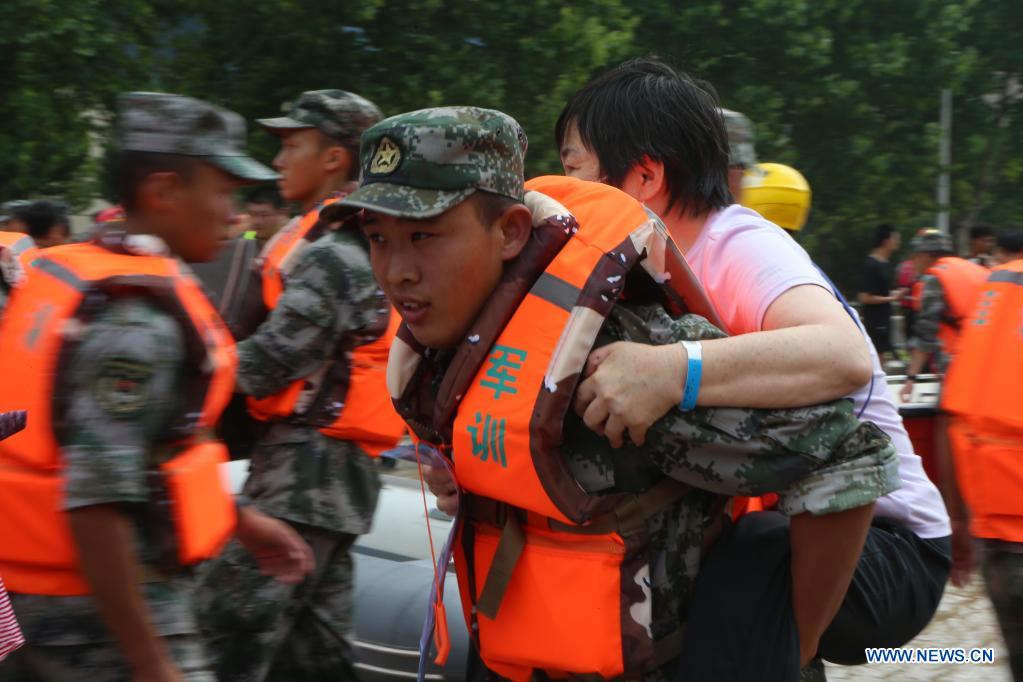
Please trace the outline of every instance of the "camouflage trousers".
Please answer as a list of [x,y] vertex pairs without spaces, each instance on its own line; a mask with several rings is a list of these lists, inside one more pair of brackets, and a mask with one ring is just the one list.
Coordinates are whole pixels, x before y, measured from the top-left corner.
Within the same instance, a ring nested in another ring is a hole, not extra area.
[[[77,645],[27,645],[15,652],[0,665],[0,682],[128,682],[132,677],[121,653],[112,641]],[[216,678],[208,664],[208,657],[199,635],[175,635],[162,638],[185,682],[216,682]]]
[[982,570],[988,594],[993,604],[1008,652],[1013,679],[1023,682],[1023,544],[982,540]]
[[350,549],[357,535],[330,532],[293,524],[313,550],[316,566],[314,573],[298,585],[286,585],[262,574],[250,555],[235,541],[203,569],[196,598],[199,625],[220,682],[354,680],[353,653],[350,643],[353,567]]

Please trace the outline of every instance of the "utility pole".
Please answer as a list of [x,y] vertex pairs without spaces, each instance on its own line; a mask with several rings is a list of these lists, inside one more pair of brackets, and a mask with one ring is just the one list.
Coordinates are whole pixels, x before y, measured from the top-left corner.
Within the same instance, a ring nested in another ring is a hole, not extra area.
[[939,154],[939,174],[937,188],[937,201],[938,207],[937,224],[938,230],[949,235],[950,185],[951,142],[952,112],[952,93],[950,89],[943,89],[941,95],[940,123],[941,129],[941,136]]

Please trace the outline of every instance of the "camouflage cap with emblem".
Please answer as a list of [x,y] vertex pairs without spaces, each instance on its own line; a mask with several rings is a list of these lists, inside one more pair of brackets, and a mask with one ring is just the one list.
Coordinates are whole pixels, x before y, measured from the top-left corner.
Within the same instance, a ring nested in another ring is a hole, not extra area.
[[722,108],[721,111],[726,127],[729,146],[729,165],[752,169],[757,163],[754,144],[753,126],[749,119],[741,113]]
[[472,107],[441,107],[400,114],[380,122],[364,133],[360,153],[361,181],[360,188],[338,203],[345,207],[364,208],[395,216],[418,219],[436,216],[455,206],[477,191],[484,191],[522,201],[524,196],[524,158],[527,146],[525,133],[515,119],[499,111]]
[[205,161],[238,179],[247,182],[266,182],[275,180],[279,177],[274,171],[249,157],[244,152],[246,126],[243,118],[237,114],[204,101],[179,95],[163,93],[134,92],[121,95],[119,99],[119,148],[126,151],[201,157]]
[[314,128],[336,140],[354,148],[358,145],[360,137],[365,130],[383,118],[380,110],[374,103],[354,93],[337,89],[326,89],[304,92],[293,105],[287,105],[287,115],[282,117],[257,119],[257,123],[272,133],[279,134],[284,131]]

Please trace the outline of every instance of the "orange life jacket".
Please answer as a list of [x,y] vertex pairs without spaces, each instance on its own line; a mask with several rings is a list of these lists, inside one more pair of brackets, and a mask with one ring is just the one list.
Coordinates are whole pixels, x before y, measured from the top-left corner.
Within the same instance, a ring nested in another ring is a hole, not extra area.
[[[318,427],[322,433],[336,439],[353,441],[373,457],[393,447],[405,432],[404,424],[393,408],[386,389],[386,365],[391,343],[400,323],[400,315],[384,302],[376,328],[364,330],[362,343],[344,351],[347,356],[345,360],[332,362],[313,375],[296,381],[279,393],[268,397],[247,399],[251,416],[263,421],[291,420]],[[319,223],[320,210],[340,199],[340,195],[329,198],[317,207],[284,228],[268,243],[260,257],[264,302],[270,310],[275,307],[286,284],[287,275],[306,246],[323,236],[327,226]]]
[[90,243],[51,248],[35,260],[30,275],[13,298],[0,330],[0,412],[18,409],[28,410],[27,428],[0,443],[0,571],[11,592],[48,595],[79,595],[89,593],[63,506],[64,464],[54,432],[61,420],[62,366],[72,356],[81,324],[111,297],[137,294],[155,302],[176,317],[185,332],[187,356],[184,410],[173,426],[173,440],[154,446],[151,465],[155,479],[164,481],[175,554],[179,565],[192,564],[214,556],[235,527],[234,502],[222,485],[218,464],[227,460],[224,445],[204,440],[199,434],[211,430],[232,393],[236,363],[233,341],[196,281],[173,258],[124,254]]
[[294,219],[276,233],[268,242],[260,255],[259,266],[262,282],[264,304],[268,310],[274,309],[279,298],[284,289],[287,275],[295,264],[304,247],[323,236],[324,232],[323,226],[318,226],[320,211],[342,198],[341,193],[330,197],[303,215]]
[[12,232],[0,232],[0,284],[9,288],[17,287],[24,278],[27,265],[33,260],[37,251],[34,241],[27,234]]
[[667,477],[642,494],[589,495],[576,482],[560,449],[563,422],[599,331],[617,301],[640,285],[660,296],[670,313],[698,312],[716,320],[709,302],[662,224],[627,194],[602,184],[554,176],[530,180],[526,200],[534,215],[533,235],[520,256],[508,267],[489,305],[455,355],[438,390],[433,427],[420,424],[416,396],[433,388],[422,381],[421,358],[424,351],[404,327],[392,347],[388,384],[400,411],[417,434],[450,452],[459,486],[468,493],[455,559],[465,616],[487,668],[512,680],[528,680],[537,669],[555,677],[573,674],[613,677],[654,667],[677,655],[678,633],[655,642],[649,628],[653,598],[642,577],[648,558],[646,519],[678,501],[689,488]]
[[978,305],[962,329],[958,352],[948,371],[942,397],[942,407],[953,414],[952,438],[958,479],[963,496],[972,512],[971,529],[975,536],[1023,543],[1023,395],[1020,390],[1020,379],[1023,375],[1023,259],[992,270],[980,295]]
[[[938,334],[945,355],[954,356],[957,352],[959,332],[962,323],[972,312],[980,290],[990,271],[984,267],[958,257],[947,256],[941,258],[924,273],[937,278],[940,282],[945,300],[946,310],[940,325]],[[920,306],[923,284],[921,280],[914,287],[914,298],[918,311]]]

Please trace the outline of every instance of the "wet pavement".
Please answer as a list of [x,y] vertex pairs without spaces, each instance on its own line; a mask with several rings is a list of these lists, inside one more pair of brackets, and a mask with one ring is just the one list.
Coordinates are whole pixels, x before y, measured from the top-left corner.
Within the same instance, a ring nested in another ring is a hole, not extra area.
[[962,648],[966,649],[990,647],[994,649],[994,664],[981,665],[933,664],[872,664],[850,667],[827,665],[827,679],[831,682],[854,682],[880,680],[892,680],[916,682],[961,681],[1012,682],[1005,656],[1005,649],[993,610],[985,593],[982,579],[976,574],[971,583],[962,590],[949,585],[937,613],[928,627],[907,646],[924,648],[939,647]]

